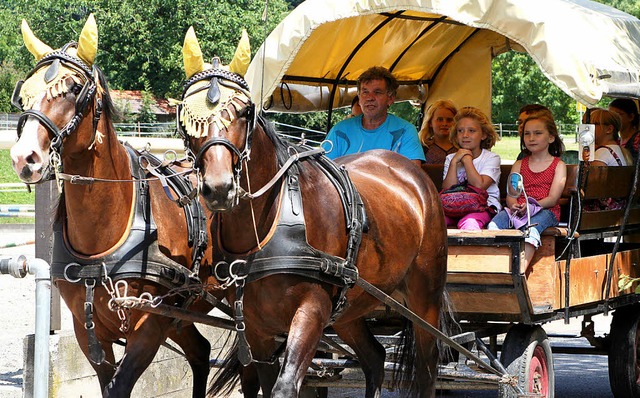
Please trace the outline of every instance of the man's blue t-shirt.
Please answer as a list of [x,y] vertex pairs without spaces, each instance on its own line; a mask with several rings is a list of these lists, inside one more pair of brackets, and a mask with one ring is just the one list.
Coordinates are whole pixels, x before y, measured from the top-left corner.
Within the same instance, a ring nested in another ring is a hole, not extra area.
[[[396,152],[412,160],[425,160],[423,148],[420,143],[416,129],[412,124],[394,115],[388,114],[384,123],[374,130],[367,130],[362,127],[362,115],[346,119],[336,124],[330,131],[325,140],[333,142],[333,148],[326,155],[331,159],[350,154],[359,153],[375,149],[384,149]],[[330,150],[329,145],[325,144],[325,149]]]

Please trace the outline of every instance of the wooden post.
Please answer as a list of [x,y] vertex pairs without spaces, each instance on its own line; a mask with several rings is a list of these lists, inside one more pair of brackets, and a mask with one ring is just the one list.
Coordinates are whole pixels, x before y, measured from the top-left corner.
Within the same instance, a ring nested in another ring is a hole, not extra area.
[[[52,228],[54,214],[53,210],[58,201],[59,194],[55,185],[56,181],[50,181],[35,185],[35,256],[50,263],[52,262],[53,239]],[[61,330],[61,306],[60,295],[56,287],[52,284],[51,291],[52,298],[51,303],[50,331]]]

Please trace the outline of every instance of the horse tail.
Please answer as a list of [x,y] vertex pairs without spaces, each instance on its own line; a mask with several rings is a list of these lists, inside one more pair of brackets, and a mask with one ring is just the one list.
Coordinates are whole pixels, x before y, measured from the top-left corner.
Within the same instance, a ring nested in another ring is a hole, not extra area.
[[[207,393],[207,396],[214,397],[225,397],[230,395],[240,380],[240,376],[243,368],[238,358],[238,341],[235,339],[232,347],[227,351],[226,356],[214,374]],[[229,335],[224,345],[225,347],[228,342]]]
[[[439,328],[445,336],[450,336],[461,333],[462,329],[455,317],[455,308],[445,287],[442,297],[442,304],[440,309]],[[448,345],[438,338],[439,362],[445,364],[457,360],[457,351],[455,351]]]
[[403,328],[400,334],[400,338],[399,345],[397,345],[395,354],[396,358],[393,369],[391,385],[395,388],[403,391],[403,396],[416,396],[417,392],[417,388],[415,381],[417,376],[415,362],[415,337],[413,327],[413,322],[405,318],[403,324]]
[[[415,335],[413,323],[404,317],[403,329],[400,334],[400,340],[395,353],[396,359],[392,375],[391,386],[402,391],[402,396],[416,396],[417,392],[417,386],[415,382],[417,380]],[[445,335],[449,336],[453,333],[458,333],[462,330],[454,315],[454,307],[445,288],[442,298],[442,304],[440,309],[439,328]],[[439,356],[439,363],[449,363],[457,353],[442,341],[438,338],[437,345]]]

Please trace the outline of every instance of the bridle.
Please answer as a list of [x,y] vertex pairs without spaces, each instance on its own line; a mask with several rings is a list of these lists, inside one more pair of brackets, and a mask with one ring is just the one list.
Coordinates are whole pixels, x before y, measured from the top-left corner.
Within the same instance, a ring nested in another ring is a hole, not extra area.
[[[237,117],[246,117],[247,123],[244,148],[241,150],[225,137],[218,136],[209,138],[203,145],[195,156],[191,150],[189,140],[189,136],[184,127],[180,119],[181,111],[185,101],[189,96],[207,89],[207,102],[215,106],[219,103],[221,96],[219,85],[238,91],[242,91],[250,99],[249,87],[245,80],[238,74],[214,67],[198,73],[193,76],[185,83],[182,96],[182,102],[177,105],[177,131],[183,139],[186,148],[190,155],[194,160],[194,168],[199,168],[205,152],[213,146],[220,145],[224,146],[231,152],[236,155],[237,160],[233,162],[234,174],[239,187],[239,180],[242,169],[242,164],[250,158],[252,136],[256,120],[255,105],[249,100],[245,108],[237,112]],[[208,80],[208,83],[197,89],[190,92],[188,91],[195,83]]]
[[[22,111],[18,121],[17,130],[18,138],[20,138],[25,124],[30,116],[36,118],[42,126],[46,128],[49,133],[53,135],[50,145],[51,156],[54,161],[54,167],[61,168],[60,157],[64,139],[76,131],[85,115],[90,103],[96,102],[93,118],[93,133],[95,137],[98,122],[102,112],[102,100],[96,94],[98,85],[94,77],[96,69],[89,66],[79,58],[65,53],[69,47],[77,47],[77,42],[70,42],[59,50],[47,54],[38,62],[33,70],[27,75],[26,79],[17,82],[12,97],[12,104]],[[37,71],[43,67],[48,67],[44,77],[46,82],[50,82],[57,77],[61,64],[77,73],[84,81],[82,89],[77,93],[75,107],[75,114],[61,129],[46,115],[40,111],[32,109],[24,110],[20,93],[23,84]]]

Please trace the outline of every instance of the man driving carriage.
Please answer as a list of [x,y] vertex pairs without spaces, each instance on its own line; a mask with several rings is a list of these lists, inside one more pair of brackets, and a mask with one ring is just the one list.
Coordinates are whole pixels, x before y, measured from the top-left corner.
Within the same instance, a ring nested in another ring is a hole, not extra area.
[[395,77],[384,67],[374,66],[362,73],[358,79],[357,84],[360,105],[363,113],[357,116],[343,120],[332,128],[326,138],[332,145],[325,145],[328,157],[332,159],[345,155],[359,153],[374,149],[386,149],[399,153],[412,160],[419,166],[425,159],[416,128],[410,123],[394,115],[388,113],[388,109],[395,100],[397,89],[399,85]]

